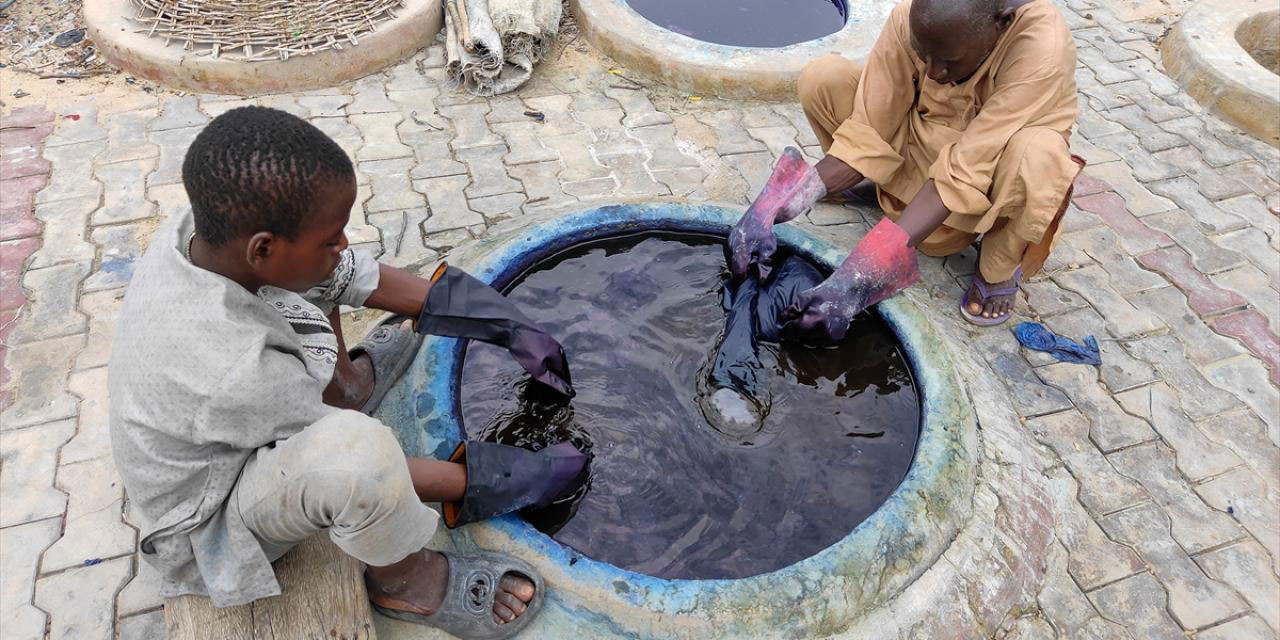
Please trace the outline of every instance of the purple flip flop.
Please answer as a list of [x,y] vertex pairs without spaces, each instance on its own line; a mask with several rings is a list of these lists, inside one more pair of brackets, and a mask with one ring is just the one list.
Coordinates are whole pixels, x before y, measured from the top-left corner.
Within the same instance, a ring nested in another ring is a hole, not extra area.
[[[1015,271],[1012,284],[1004,287],[992,288],[977,273],[973,277],[972,284],[977,286],[979,296],[984,302],[993,296],[1016,295],[1019,289],[1022,274],[1022,270],[1019,266]],[[978,315],[973,315],[967,311],[967,307],[970,302],[970,294],[973,290],[974,286],[967,288],[960,302],[959,307],[960,314],[969,322],[974,325],[987,327],[1001,324],[1007,321],[1012,313],[1012,307],[1005,313],[999,316],[988,318]]]

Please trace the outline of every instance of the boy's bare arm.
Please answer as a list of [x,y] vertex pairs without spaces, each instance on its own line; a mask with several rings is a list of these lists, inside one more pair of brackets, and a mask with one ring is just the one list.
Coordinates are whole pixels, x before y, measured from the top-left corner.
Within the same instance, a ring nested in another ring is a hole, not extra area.
[[431,286],[430,281],[401,269],[384,264],[379,264],[379,282],[377,288],[370,294],[365,303],[366,307],[384,310],[411,318],[417,319]]

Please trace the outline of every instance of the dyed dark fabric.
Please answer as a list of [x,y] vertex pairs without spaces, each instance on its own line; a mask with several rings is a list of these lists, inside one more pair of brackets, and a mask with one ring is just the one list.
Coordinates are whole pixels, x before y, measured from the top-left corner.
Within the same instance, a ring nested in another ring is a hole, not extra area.
[[461,270],[449,265],[432,287],[424,303],[418,322],[417,331],[424,334],[474,339],[505,347],[514,359],[536,380],[571,398],[575,395],[564,350],[559,342],[531,320],[498,291]]
[[759,356],[759,342],[778,342],[782,324],[780,319],[783,311],[795,300],[799,293],[819,284],[823,278],[814,267],[802,259],[790,257],[762,284],[754,278],[747,278],[735,284],[731,279],[724,284],[723,301],[728,314],[723,338],[719,346],[710,376],[714,386],[732,388],[751,397],[764,381],[760,378],[762,367]]
[[1064,362],[1093,365],[1101,365],[1100,348],[1094,336],[1086,336],[1082,344],[1055,334],[1040,323],[1024,322],[1014,326],[1014,333],[1019,343],[1027,348],[1048,353],[1060,362]]

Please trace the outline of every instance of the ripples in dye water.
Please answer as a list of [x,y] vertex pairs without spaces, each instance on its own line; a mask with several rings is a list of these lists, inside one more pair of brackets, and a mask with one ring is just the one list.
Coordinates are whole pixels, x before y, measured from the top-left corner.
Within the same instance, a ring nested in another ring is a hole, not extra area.
[[910,467],[918,435],[919,405],[909,371],[888,328],[870,313],[859,317],[839,349],[813,350],[791,345],[766,345],[763,361],[771,371],[765,431],[757,441],[731,442],[708,426],[695,402],[704,368],[713,355],[725,318],[718,295],[724,264],[721,242],[700,236],[638,236],[595,243],[571,250],[536,268],[513,287],[508,295],[566,346],[578,396],[569,404],[529,381],[503,350],[473,342],[468,348],[463,370],[462,408],[469,435],[532,448],[569,438],[591,454],[590,482],[575,499],[526,517],[536,526],[585,555],[630,570],[665,578],[736,578],[768,572],[806,558],[845,536],[885,500]]

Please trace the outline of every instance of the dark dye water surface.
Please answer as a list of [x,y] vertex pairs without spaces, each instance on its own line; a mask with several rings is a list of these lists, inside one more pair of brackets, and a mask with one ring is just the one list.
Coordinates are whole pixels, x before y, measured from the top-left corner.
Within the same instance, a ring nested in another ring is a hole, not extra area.
[[782,47],[827,36],[843,28],[847,15],[845,0],[626,0],[628,5],[650,21],[666,29],[709,43],[747,47]]
[[859,317],[839,349],[815,350],[789,345],[765,345],[764,364],[772,370],[765,430],[759,441],[731,441],[709,427],[698,407],[699,380],[716,347],[725,319],[718,292],[724,267],[722,240],[701,236],[641,235],[581,245],[534,267],[511,287],[508,294],[531,317],[564,342],[578,396],[568,404],[527,378],[502,350],[474,341],[467,347],[462,376],[462,411],[469,436],[534,448],[569,438],[591,454],[589,482],[575,498],[526,517],[537,527],[588,557],[656,577],[705,579],[746,577],[778,569],[810,556],[844,537],[886,499],[909,470],[919,433],[919,404],[908,367],[890,330],[872,313]]

